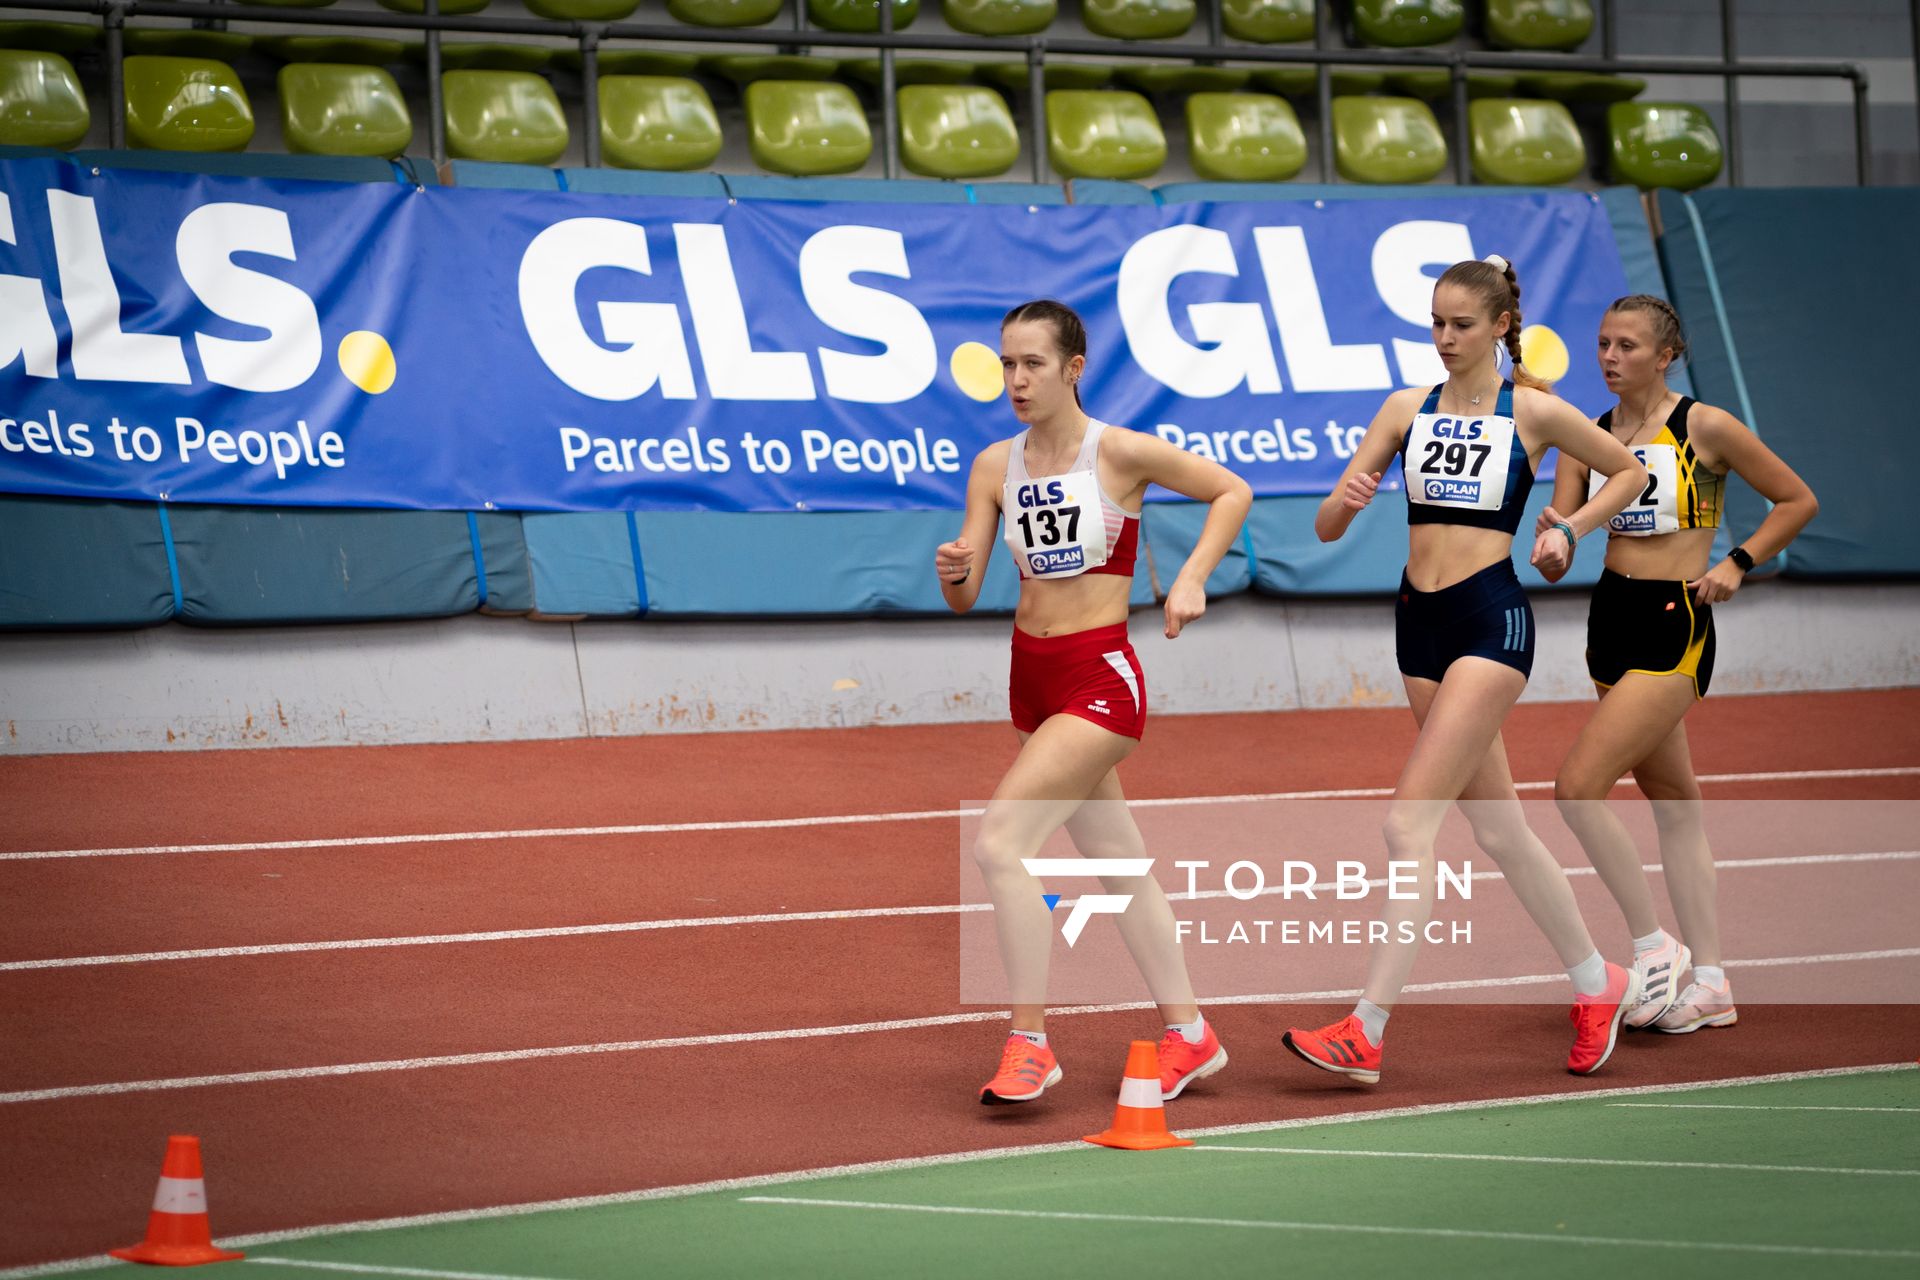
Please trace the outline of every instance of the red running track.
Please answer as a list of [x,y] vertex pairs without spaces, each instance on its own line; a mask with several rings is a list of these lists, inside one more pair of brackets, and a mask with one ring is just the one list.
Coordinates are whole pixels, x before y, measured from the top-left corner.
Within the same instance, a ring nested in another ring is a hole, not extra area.
[[[217,1230],[229,1234],[602,1193],[838,1163],[1078,1137],[1105,1122],[1126,1038],[1156,1031],[1151,1012],[1062,1017],[1052,1028],[1069,1077],[1040,1107],[982,1110],[971,1097],[998,1048],[992,1020],[826,1037],[651,1049],[0,1103],[1,1196],[18,1228],[0,1235],[0,1267],[84,1255],[138,1237],[166,1132],[198,1132],[207,1146]],[[956,917],[935,915],[723,926],[543,939],[0,971],[0,1025],[17,1051],[0,1058],[0,1093],[444,1055],[956,1016]],[[534,743],[31,758],[0,761],[9,818],[0,851],[45,850],[559,828],[952,809],[987,795],[1014,746],[1003,725]],[[958,824],[948,819],[807,827],[0,861],[0,898],[16,906],[0,943],[0,963],[137,952],[953,901]],[[1231,1069],[1175,1104],[1174,1123],[1198,1126],[1465,1099],[1895,1061],[1920,1049],[1920,1017],[1909,1007],[1859,1007],[1841,1045],[1801,1009],[1744,1007],[1738,1030],[1676,1039],[1632,1036],[1591,1083],[1564,1075],[1565,1014],[1538,1006],[1412,1008],[1395,1023],[1394,1060],[1380,1088],[1364,1092],[1307,1072],[1278,1045],[1286,1025],[1324,1021],[1333,1008],[1227,1006],[1214,1015],[1235,1056]],[[1122,775],[1140,798],[1390,785],[1414,731],[1404,710],[1160,718]],[[1920,690],[1708,700],[1688,720],[1701,773],[1920,767]],[[1517,709],[1505,734],[1517,777],[1547,779],[1587,708],[1533,704]],[[1713,785],[1711,796],[1915,797],[1920,775]]]

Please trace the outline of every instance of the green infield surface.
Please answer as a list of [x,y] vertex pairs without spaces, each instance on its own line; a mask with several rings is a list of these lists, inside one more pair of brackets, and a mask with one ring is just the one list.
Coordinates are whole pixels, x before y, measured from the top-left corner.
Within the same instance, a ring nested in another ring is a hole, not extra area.
[[1042,1276],[1312,1276],[1539,1275],[1913,1276],[1920,1273],[1920,1073],[1908,1067],[1702,1088],[1634,1090],[1191,1133],[1198,1146],[1152,1153],[1054,1147],[814,1176],[787,1177],[568,1208],[226,1241],[250,1249],[247,1261],[218,1265],[221,1274],[453,1276],[567,1280],[644,1276],[987,1276],[1005,1264]]

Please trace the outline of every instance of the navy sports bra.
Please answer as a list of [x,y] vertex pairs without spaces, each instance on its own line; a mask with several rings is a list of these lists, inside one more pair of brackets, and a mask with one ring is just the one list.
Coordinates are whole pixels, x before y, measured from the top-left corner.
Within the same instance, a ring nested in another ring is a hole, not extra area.
[[1534,474],[1513,417],[1513,383],[1503,382],[1491,415],[1444,414],[1437,411],[1443,384],[1433,388],[1403,439],[1400,453],[1407,490],[1409,525],[1438,523],[1497,529],[1511,535],[1516,532],[1533,485]]

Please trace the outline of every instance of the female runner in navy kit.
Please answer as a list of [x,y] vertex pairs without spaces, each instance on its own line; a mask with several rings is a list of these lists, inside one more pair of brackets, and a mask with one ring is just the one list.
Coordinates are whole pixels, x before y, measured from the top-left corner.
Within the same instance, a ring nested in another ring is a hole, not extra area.
[[[1645,471],[1627,450],[1520,364],[1520,289],[1510,264],[1497,257],[1455,264],[1439,277],[1433,296],[1433,339],[1449,378],[1438,387],[1402,389],[1387,398],[1315,521],[1322,541],[1337,540],[1374,496],[1384,469],[1399,455],[1406,474],[1411,547],[1396,610],[1396,655],[1420,733],[1395,787],[1384,833],[1390,860],[1416,863],[1419,897],[1387,904],[1388,940],[1373,947],[1364,994],[1351,1016],[1316,1031],[1290,1029],[1283,1043],[1312,1065],[1370,1083],[1378,1081],[1387,1012],[1407,981],[1434,896],[1433,843],[1450,801],[1462,800],[1478,844],[1498,865],[1523,905],[1557,952],[1575,986],[1574,1041],[1567,1068],[1581,1075],[1599,1069],[1612,1051],[1622,1009],[1637,993],[1638,976],[1604,961],[1593,946],[1562,869],[1527,826],[1519,806],[1499,729],[1530,674],[1534,643],[1532,612],[1511,563],[1511,543],[1527,501],[1538,459],[1551,446],[1611,477],[1594,498],[1536,538],[1530,562],[1545,569],[1563,570],[1578,537],[1622,509],[1645,483]],[[1498,357],[1503,346],[1512,355],[1514,380],[1502,380]]]
[[[1010,310],[1002,323],[1002,371],[1015,414],[1027,429],[980,452],[971,468],[962,532],[936,550],[936,568],[948,606],[965,613],[977,599],[999,523],[1022,578],[1012,643],[1010,713],[1023,745],[984,815],[974,851],[989,893],[1013,1002],[1013,1023],[994,1076],[979,1092],[983,1104],[1034,1100],[1063,1075],[1045,1034],[1044,999],[1053,925],[1039,882],[1022,865],[1063,822],[1083,856],[1144,857],[1144,842],[1127,813],[1115,767],[1137,746],[1145,721],[1146,680],[1125,633],[1142,499],[1150,483],[1211,505],[1198,542],[1167,593],[1165,634],[1171,639],[1205,612],[1205,582],[1237,535],[1252,501],[1248,484],[1223,467],[1146,434],[1092,420],[1081,407],[1077,386],[1086,366],[1086,330],[1077,314],[1060,302],[1041,299]],[[1225,1065],[1226,1053],[1195,1003],[1170,906],[1150,876],[1102,879],[1106,892],[1134,896],[1116,924],[1167,1024],[1158,1050],[1162,1092],[1166,1100]]]
[[[1701,821],[1700,800],[1682,717],[1709,689],[1715,648],[1712,606],[1733,596],[1754,564],[1779,554],[1819,510],[1812,490],[1747,427],[1729,414],[1668,389],[1665,372],[1687,349],[1677,315],[1664,298],[1636,294],[1615,301],[1603,318],[1597,344],[1601,369],[1618,402],[1598,423],[1645,461],[1648,487],[1608,525],[1605,569],[1590,602],[1587,664],[1601,700],[1561,766],[1555,789],[1562,813],[1626,917],[1644,990],[1624,1024],[1678,1034],[1735,1024],[1737,1012],[1722,965],[1714,892],[1714,866]],[[1664,877],[1682,938],[1676,939],[1659,926],[1648,880],[1633,838],[1603,801],[1628,771],[1654,806]],[[1725,474],[1734,471],[1774,505],[1757,530],[1717,565],[1709,566],[1715,533],[1723,521]],[[1545,523],[1589,492],[1587,468],[1565,464],[1556,477],[1555,504],[1539,517]],[[1682,991],[1677,984],[1691,963],[1693,981]]]

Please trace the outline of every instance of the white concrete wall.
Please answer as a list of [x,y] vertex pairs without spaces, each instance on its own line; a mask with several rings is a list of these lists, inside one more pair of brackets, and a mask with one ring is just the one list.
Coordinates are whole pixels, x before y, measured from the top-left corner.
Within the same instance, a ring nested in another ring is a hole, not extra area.
[[[174,624],[143,631],[0,636],[0,754],[490,740],[995,720],[1005,716],[1008,618],[800,622],[597,622],[566,625],[469,615],[442,621],[327,627],[196,629]],[[1136,613],[1131,631],[1147,671],[1154,714],[1399,704],[1404,701],[1393,657],[1391,602],[1235,598],[1216,602],[1206,618],[1175,642],[1163,639],[1158,612]],[[1920,584],[1755,583],[1721,611],[1716,694],[1920,684]],[[1551,701],[1590,697],[1582,660],[1586,596],[1576,592],[1537,596],[1538,656],[1527,699]]]

